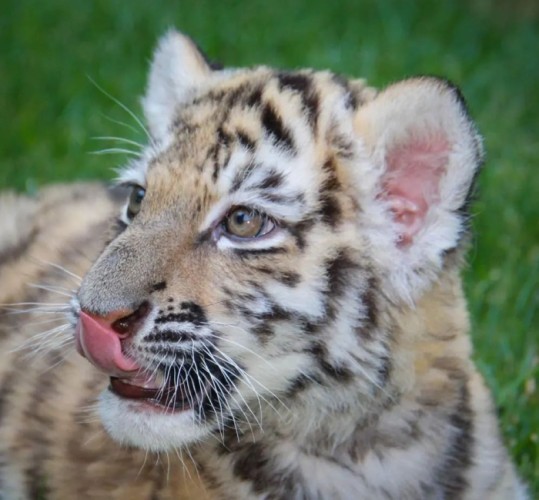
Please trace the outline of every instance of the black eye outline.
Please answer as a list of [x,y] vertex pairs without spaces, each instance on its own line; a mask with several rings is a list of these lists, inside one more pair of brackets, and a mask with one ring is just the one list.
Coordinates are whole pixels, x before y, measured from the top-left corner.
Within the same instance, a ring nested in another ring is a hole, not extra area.
[[[264,213],[256,209],[246,206],[238,205],[232,207],[221,221],[220,226],[222,233],[232,240],[239,241],[249,241],[262,238],[273,232],[278,226],[276,221]],[[229,222],[230,219],[234,214],[243,211],[249,214],[258,216],[262,219],[260,228],[254,236],[240,236],[230,231]]]
[[136,215],[140,212],[142,202],[145,196],[146,189],[141,186],[137,185],[132,185],[132,190],[129,198],[126,215],[129,220],[133,220]]

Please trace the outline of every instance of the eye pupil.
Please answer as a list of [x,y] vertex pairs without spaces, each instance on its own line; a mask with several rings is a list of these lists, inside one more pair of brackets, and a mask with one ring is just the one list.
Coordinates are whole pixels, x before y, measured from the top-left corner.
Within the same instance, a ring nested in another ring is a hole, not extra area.
[[136,203],[141,203],[142,200],[144,196],[145,192],[142,188],[140,188],[136,190],[136,192],[135,199]]
[[127,209],[127,215],[130,220],[137,215],[140,210],[143,199],[145,195],[145,189],[140,186],[134,186],[131,193]]
[[238,225],[242,225],[249,222],[249,216],[246,212],[239,210],[234,213],[235,223]]

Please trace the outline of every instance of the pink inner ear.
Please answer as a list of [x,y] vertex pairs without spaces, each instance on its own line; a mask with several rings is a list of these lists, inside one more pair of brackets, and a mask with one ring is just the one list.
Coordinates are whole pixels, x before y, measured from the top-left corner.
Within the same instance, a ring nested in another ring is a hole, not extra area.
[[420,138],[411,136],[404,142],[390,149],[386,156],[386,171],[383,182],[383,195],[390,203],[394,218],[402,227],[402,232],[400,236],[400,245],[407,245],[411,244],[414,236],[422,227],[430,207],[439,201],[439,188],[440,180],[445,172],[449,154],[450,145],[444,134],[432,134]]

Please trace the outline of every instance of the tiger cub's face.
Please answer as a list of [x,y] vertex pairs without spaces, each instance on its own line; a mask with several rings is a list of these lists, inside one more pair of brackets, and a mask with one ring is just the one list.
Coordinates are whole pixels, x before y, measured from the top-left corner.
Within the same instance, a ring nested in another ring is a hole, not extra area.
[[80,309],[76,337],[79,352],[112,377],[110,387],[102,394],[100,415],[107,429],[119,441],[155,450],[171,448],[215,434],[251,432],[274,425],[296,434],[326,419],[333,411],[358,413],[378,404],[391,373],[390,334],[385,319],[393,307],[412,303],[434,283],[447,254],[458,246],[463,229],[462,211],[481,155],[480,144],[455,89],[435,79],[415,79],[396,84],[378,95],[359,81],[348,81],[327,72],[282,72],[263,68],[213,71],[190,40],[175,32],[163,38],[153,61],[144,107],[152,138],[142,158],[125,169],[121,181],[131,186],[131,195],[121,216],[121,230],[86,274],[74,308]]

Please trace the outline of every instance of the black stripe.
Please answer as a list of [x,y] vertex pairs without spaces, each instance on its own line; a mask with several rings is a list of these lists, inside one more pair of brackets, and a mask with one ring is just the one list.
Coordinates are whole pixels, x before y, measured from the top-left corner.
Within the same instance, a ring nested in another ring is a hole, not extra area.
[[364,305],[364,316],[360,325],[356,330],[357,335],[363,340],[372,340],[376,329],[378,325],[378,306],[376,300],[376,295],[378,292],[377,279],[370,275],[367,279],[367,285],[364,291],[359,294],[359,301]]
[[286,321],[291,319],[292,315],[290,311],[284,309],[272,303],[270,309],[268,312],[253,314],[254,318],[266,321],[270,320],[274,321],[278,321],[282,320]]
[[0,250],[0,266],[4,265],[13,261],[19,258],[25,254],[34,242],[39,234],[38,228],[34,226],[32,221],[33,227],[26,237],[17,242],[17,244],[9,246]]
[[301,478],[293,464],[288,466],[286,470],[280,469],[276,463],[272,460],[266,447],[261,443],[249,443],[233,454],[234,463],[233,474],[243,480],[251,483],[253,492],[257,495],[265,494],[265,498],[279,499],[292,498],[297,498],[295,492],[302,491],[304,487],[302,484]]
[[346,78],[341,75],[335,74],[331,77],[333,81],[344,90],[346,99],[345,104],[346,108],[352,110],[357,110],[359,103],[358,96],[351,90],[349,82]]
[[326,374],[335,380],[341,383],[350,383],[353,379],[353,375],[351,371],[347,366],[334,364],[323,361],[321,361],[320,365],[325,374]]
[[384,387],[389,381],[389,380],[393,366],[391,358],[389,355],[384,355],[380,358],[381,362],[377,369],[377,377],[380,386]]
[[249,107],[257,107],[261,104],[262,96],[262,87],[257,87],[259,88],[255,88],[247,99],[246,102]]
[[272,140],[273,144],[292,154],[297,154],[291,132],[284,124],[280,116],[271,104],[267,103],[263,109],[261,118],[263,127]]
[[164,314],[164,310],[162,314],[158,315],[158,316],[154,321],[155,324],[172,323],[191,323],[197,326],[202,326],[208,324],[207,319],[204,313],[196,313],[192,311],[185,311],[178,313],[174,313]]
[[213,171],[212,176],[213,182],[217,180],[220,170],[227,167],[230,157],[230,145],[233,141],[234,138],[220,126],[216,132],[216,144],[211,148],[208,156],[213,164]]
[[339,224],[342,214],[341,206],[335,193],[341,188],[341,184],[337,176],[336,165],[334,159],[328,159],[322,167],[322,169],[326,177],[320,188],[319,197],[320,206],[318,213],[324,223],[334,227]]
[[473,433],[473,413],[470,406],[470,394],[465,380],[463,380],[460,390],[459,399],[459,403],[450,417],[450,428],[455,429],[455,434],[453,438],[453,442],[449,444],[448,450],[444,464],[440,467],[439,476],[439,481],[444,493],[443,498],[460,499],[468,488],[468,482],[466,478],[466,473],[471,464],[471,458],[474,438]]
[[262,343],[266,342],[275,335],[275,333],[271,325],[266,323],[257,326],[253,328],[252,332],[257,336]]
[[[146,336],[141,340],[145,343],[158,343],[165,342],[177,344],[188,341],[199,340],[200,338],[199,336],[191,332],[179,332],[175,330],[166,330],[155,333],[152,333]],[[172,346],[163,346],[163,352],[168,352],[171,350]]]
[[245,148],[250,151],[254,151],[256,147],[256,140],[249,136],[249,134],[243,130],[238,129],[236,132],[237,137],[240,144]]
[[301,280],[301,276],[299,273],[292,271],[280,271],[273,268],[265,267],[257,267],[256,270],[283,284],[292,288],[298,285]]
[[[25,363],[19,355],[14,361],[9,371],[4,376],[0,386],[0,424],[3,420],[9,407],[8,402],[9,398],[14,394],[16,385],[17,374],[22,371]],[[6,370],[5,365],[2,369]]]
[[314,219],[307,219],[294,224],[287,227],[288,230],[292,235],[295,239],[298,249],[304,250],[306,243],[306,237],[310,230],[314,227],[315,223]]
[[314,131],[316,131],[319,112],[319,97],[314,89],[312,79],[307,75],[299,73],[280,73],[278,76],[279,84],[281,89],[289,89],[301,95],[303,109],[306,114],[308,122]]
[[252,161],[246,165],[242,168],[238,169],[232,181],[230,190],[229,191],[231,194],[239,190],[239,189],[246,180],[250,178],[253,173],[263,167],[259,164]]
[[227,118],[231,108],[239,103],[242,104],[245,98],[246,93],[249,89],[248,84],[239,84],[236,88],[229,90],[225,90],[223,98],[217,101],[218,105],[224,108]]
[[320,190],[321,194],[328,192],[333,192],[338,190],[341,188],[341,184],[338,178],[337,173],[337,166],[334,159],[330,158],[323,164],[322,169],[326,177],[321,185]]
[[260,199],[263,199],[272,203],[285,204],[289,206],[296,204],[304,204],[304,197],[303,193],[298,193],[290,195],[285,195],[279,194],[272,192],[263,192],[258,195]]
[[215,182],[218,176],[220,168],[218,160],[219,158],[220,146],[217,142],[209,148],[205,161],[202,163],[205,164],[208,162],[213,165],[213,169],[212,180]]
[[339,298],[344,292],[351,280],[355,279],[355,275],[351,272],[358,269],[359,265],[350,258],[346,248],[340,248],[336,256],[325,261],[324,266],[326,270],[326,275],[328,282],[327,294],[333,299]]
[[322,382],[318,376],[314,374],[301,374],[296,379],[291,382],[286,391],[286,396],[291,398],[295,398],[299,393],[303,392],[309,388],[314,385],[322,385]]
[[339,156],[345,159],[352,159],[354,156],[354,144],[353,139],[345,135],[341,134],[332,134],[331,138],[331,142],[335,150]]
[[167,288],[167,282],[165,281],[160,281],[152,286],[150,294],[151,293],[155,291],[161,291]]
[[277,279],[277,280],[286,285],[290,287],[294,287],[298,285],[301,280],[301,275],[298,273],[291,271],[287,272],[285,272],[281,274],[280,275]]
[[320,198],[320,207],[318,213],[320,216],[323,223],[328,225],[331,227],[336,227],[340,223],[342,216],[342,211],[341,206],[336,196],[328,193],[323,193]]
[[273,248],[257,249],[246,249],[234,248],[233,250],[234,254],[240,257],[257,257],[266,255],[270,255],[286,253],[288,249],[281,247],[271,247]]
[[341,383],[350,383],[353,379],[353,374],[349,367],[343,364],[336,364],[328,360],[328,355],[327,348],[319,342],[313,344],[305,351],[314,356],[322,372],[334,380]]
[[323,325],[321,323],[308,321],[304,321],[302,324],[302,332],[303,332],[308,335],[315,335],[319,333]]
[[61,378],[58,374],[66,365],[62,363],[63,349],[50,351],[47,356],[45,366],[55,366],[55,370],[49,370],[35,378],[34,390],[30,396],[22,417],[27,423],[24,429],[19,430],[25,435],[25,439],[31,440],[34,444],[30,464],[25,470],[26,482],[30,497],[38,499],[47,498],[50,492],[45,478],[43,465],[50,453],[51,441],[54,434],[55,422],[53,418],[43,415],[42,411],[49,401],[49,395],[56,392]]
[[283,183],[285,178],[284,174],[273,169],[271,169],[267,174],[265,178],[259,183],[252,187],[256,189],[265,189],[276,188],[280,187]]

